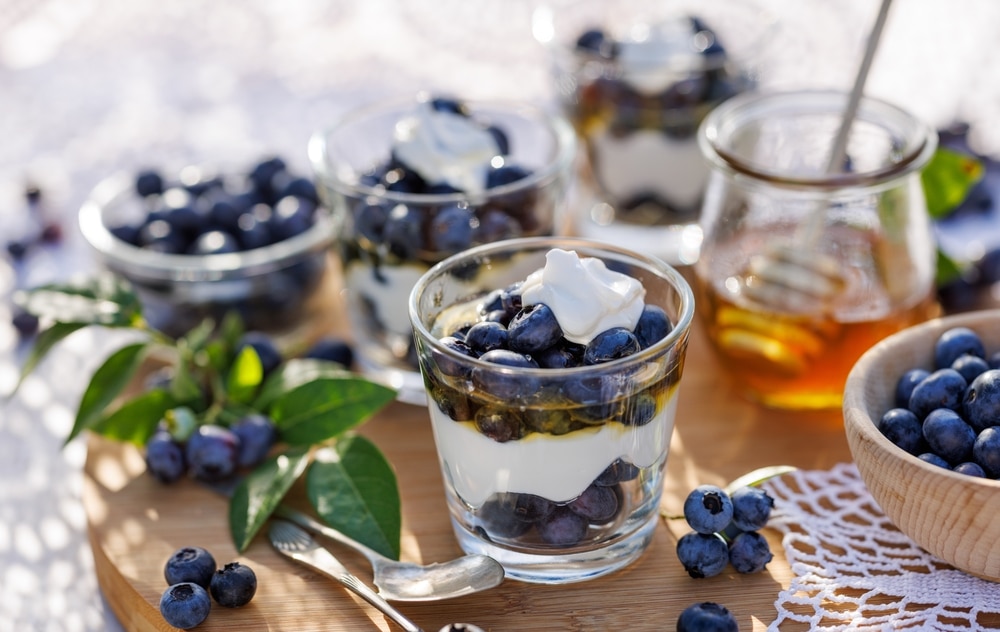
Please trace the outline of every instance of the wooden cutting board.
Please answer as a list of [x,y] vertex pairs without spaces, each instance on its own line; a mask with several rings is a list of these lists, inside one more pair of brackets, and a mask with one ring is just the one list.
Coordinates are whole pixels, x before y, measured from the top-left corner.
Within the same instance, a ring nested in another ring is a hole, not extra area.
[[[231,610],[216,606],[198,631],[235,630],[281,632],[388,630],[399,629],[383,615],[333,582],[278,556],[260,535],[243,555],[237,555],[228,533],[226,501],[190,481],[163,487],[146,474],[138,450],[90,436],[83,495],[98,580],[111,607],[128,631],[171,631],[158,612],[158,600],[166,587],[162,565],[177,548],[190,545],[206,547],[220,564],[238,560],[255,569],[259,592],[246,608]],[[735,613],[741,630],[764,629],[775,617],[773,603],[780,589],[788,586],[791,575],[776,531],[764,530],[776,557],[762,574],[740,575],[731,570],[711,579],[694,580],[685,573],[675,555],[676,539],[689,530],[683,520],[661,521],[649,550],[632,566],[606,577],[560,587],[507,581],[494,590],[446,602],[397,604],[404,613],[429,632],[454,622],[474,623],[489,631],[538,630],[608,631],[613,629],[672,630],[681,610],[694,602],[718,601]],[[698,483],[722,484],[754,468],[785,463],[807,469],[825,469],[850,459],[839,411],[824,413],[781,413],[760,408],[738,398],[697,326],[691,339],[669,460],[662,507],[670,514],[680,515],[684,497]],[[403,506],[402,559],[422,562],[443,561],[461,554],[451,531],[427,411],[421,408],[395,402],[366,424],[362,432],[378,444],[396,469]],[[362,557],[330,543],[331,550],[364,581],[371,581],[371,571]],[[292,504],[308,508],[299,494]]]

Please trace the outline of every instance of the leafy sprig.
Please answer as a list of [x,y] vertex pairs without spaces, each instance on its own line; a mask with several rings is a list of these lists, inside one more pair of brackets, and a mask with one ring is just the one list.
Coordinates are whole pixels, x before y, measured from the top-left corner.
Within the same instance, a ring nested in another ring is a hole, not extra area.
[[[298,358],[288,359],[266,377],[255,348],[238,344],[245,331],[241,319],[232,312],[217,323],[208,319],[176,339],[152,327],[144,316],[142,303],[126,282],[102,276],[81,283],[43,285],[19,296],[22,306],[48,324],[38,335],[22,369],[20,383],[62,340],[81,329],[93,326],[138,332],[138,339],[112,352],[93,374],[81,398],[66,444],[86,431],[142,447],[162,423],[178,432],[179,426],[205,424],[229,425],[253,412],[269,416],[279,431],[280,447],[234,486],[229,503],[229,526],[236,550],[244,551],[298,479],[304,479],[308,498],[321,518],[350,537],[387,556],[398,559],[400,552],[401,510],[394,471],[378,447],[354,431],[395,397],[395,391],[360,377],[335,362]],[[154,359],[166,369],[166,380],[155,380],[134,394],[136,380]]]

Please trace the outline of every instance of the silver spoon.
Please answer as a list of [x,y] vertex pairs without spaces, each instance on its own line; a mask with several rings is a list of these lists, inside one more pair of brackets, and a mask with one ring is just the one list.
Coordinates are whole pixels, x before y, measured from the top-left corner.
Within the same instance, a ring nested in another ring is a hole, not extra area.
[[309,531],[321,535],[350,548],[367,558],[373,569],[373,581],[381,597],[391,601],[433,601],[450,599],[497,587],[504,579],[504,568],[490,556],[470,554],[445,562],[423,565],[390,559],[328,526],[303,513],[281,504],[273,514],[295,523]]
[[339,582],[385,614],[408,632],[424,632],[421,628],[411,621],[379,595],[353,575],[327,550],[319,546],[313,538],[301,528],[287,521],[275,520],[270,523],[269,537],[275,549],[284,555],[326,576]]

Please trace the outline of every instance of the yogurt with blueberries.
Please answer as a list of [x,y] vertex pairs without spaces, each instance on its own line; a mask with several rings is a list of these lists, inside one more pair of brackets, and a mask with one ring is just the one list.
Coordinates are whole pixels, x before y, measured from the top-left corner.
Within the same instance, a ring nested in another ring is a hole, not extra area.
[[645,300],[647,291],[638,278],[606,264],[603,260],[556,248],[546,253],[544,265],[516,282],[443,308],[430,330],[440,344],[421,349],[433,431],[446,483],[454,490],[453,515],[459,516],[459,527],[513,552],[564,551],[598,548],[626,536],[655,516],[674,419],[681,364],[663,342],[675,327],[664,308]]

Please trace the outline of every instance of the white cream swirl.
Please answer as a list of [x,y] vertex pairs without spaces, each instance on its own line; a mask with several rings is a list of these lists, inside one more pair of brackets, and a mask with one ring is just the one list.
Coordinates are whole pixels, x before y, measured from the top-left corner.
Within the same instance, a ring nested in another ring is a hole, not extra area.
[[394,152],[398,159],[429,183],[444,183],[470,194],[482,193],[486,187],[486,176],[491,160],[499,154],[499,148],[491,133],[468,117],[450,112],[436,110],[426,101],[418,106],[413,114],[398,121],[394,130]]
[[580,258],[576,252],[555,248],[546,253],[546,266],[528,275],[521,288],[522,302],[525,306],[543,303],[552,310],[567,340],[586,345],[598,334],[612,327],[624,327],[633,331],[644,309],[645,289],[637,279],[608,269],[602,260],[592,257]]

